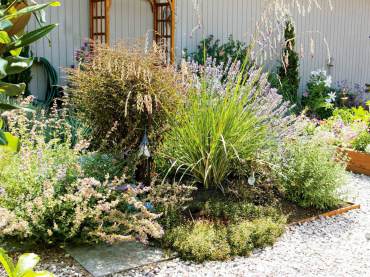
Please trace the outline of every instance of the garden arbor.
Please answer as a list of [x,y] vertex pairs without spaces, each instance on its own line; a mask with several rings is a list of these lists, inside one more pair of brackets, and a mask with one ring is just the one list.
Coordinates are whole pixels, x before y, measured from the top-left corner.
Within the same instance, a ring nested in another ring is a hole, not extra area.
[[[146,0],[150,5],[153,15],[153,27],[154,35],[153,39],[159,44],[163,46],[168,54],[171,63],[174,62],[175,54],[175,0]],[[113,0],[90,0],[90,39],[104,43],[109,44],[110,40],[110,9]]]

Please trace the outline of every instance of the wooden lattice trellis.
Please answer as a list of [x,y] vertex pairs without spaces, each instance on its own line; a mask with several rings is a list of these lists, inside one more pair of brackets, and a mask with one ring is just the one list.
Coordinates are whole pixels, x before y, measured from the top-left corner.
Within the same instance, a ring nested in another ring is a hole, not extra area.
[[[175,58],[175,0],[146,0],[150,3],[153,13],[153,21],[154,39],[158,44],[163,46],[168,54],[172,64]],[[90,38],[95,41],[100,41],[98,42],[109,44],[110,40],[110,12],[111,0],[90,0]]]
[[153,12],[153,20],[154,38],[157,43],[164,46],[166,50],[170,57],[171,62],[173,62],[175,58],[175,40],[174,42],[175,36],[175,0],[148,0],[151,4]]
[[110,38],[110,12],[111,0],[90,0],[90,38],[95,41],[100,41],[98,42],[109,44]]

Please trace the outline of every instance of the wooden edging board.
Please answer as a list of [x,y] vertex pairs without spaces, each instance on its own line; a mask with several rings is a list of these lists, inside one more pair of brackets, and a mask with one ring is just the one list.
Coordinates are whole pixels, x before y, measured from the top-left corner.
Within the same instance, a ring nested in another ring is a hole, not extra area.
[[356,151],[349,149],[339,149],[339,151],[346,153],[349,159],[347,170],[353,172],[353,173],[362,174],[369,176],[370,176],[370,154],[368,153]]
[[352,203],[348,203],[347,202],[348,206],[324,213],[316,216],[293,222],[289,224],[290,226],[297,225],[305,223],[314,221],[319,219],[323,217],[332,217],[346,213],[352,210],[359,209],[361,208],[361,205]]

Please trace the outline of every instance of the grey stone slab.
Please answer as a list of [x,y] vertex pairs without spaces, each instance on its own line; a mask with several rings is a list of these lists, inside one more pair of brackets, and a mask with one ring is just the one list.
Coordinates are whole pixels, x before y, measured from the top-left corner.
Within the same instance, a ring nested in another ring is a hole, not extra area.
[[91,246],[66,247],[67,252],[89,272],[95,277],[99,277],[121,272],[135,268],[147,265],[164,261],[173,258],[169,254],[164,252],[160,249],[147,246],[137,242],[129,241],[131,242],[125,242],[113,245],[102,244]]

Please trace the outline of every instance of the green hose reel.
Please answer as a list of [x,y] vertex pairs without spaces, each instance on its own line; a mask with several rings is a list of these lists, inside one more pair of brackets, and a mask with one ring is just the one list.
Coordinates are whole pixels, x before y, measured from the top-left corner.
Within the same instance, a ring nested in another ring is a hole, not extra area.
[[53,99],[58,95],[60,88],[59,84],[58,86],[59,79],[57,71],[55,69],[47,59],[43,57],[34,57],[34,63],[37,64],[42,65],[45,70],[47,77],[47,88],[45,100],[41,103],[47,107],[49,107],[52,103]]

